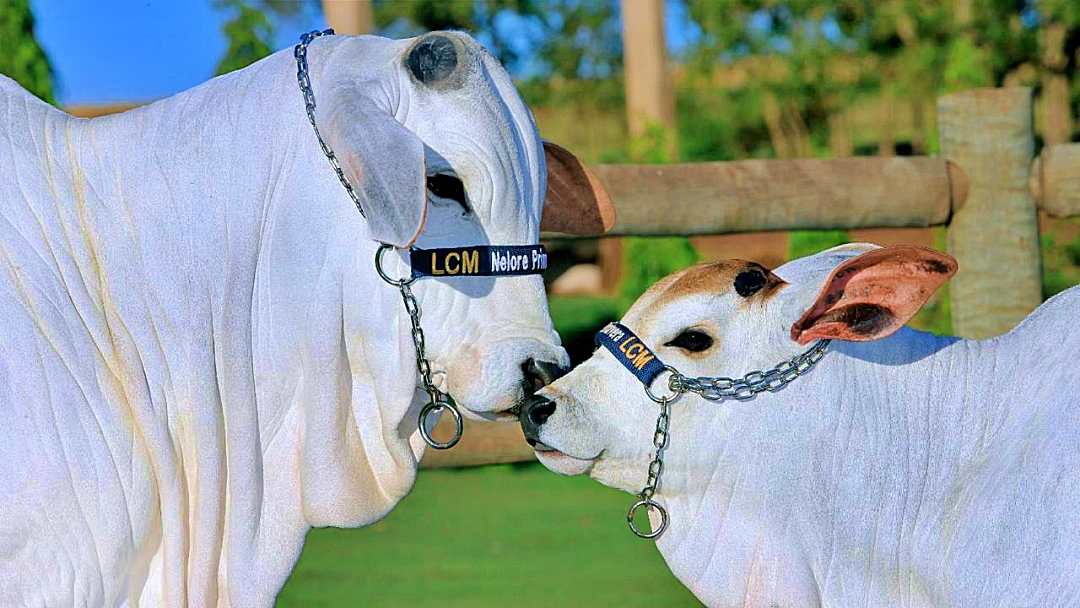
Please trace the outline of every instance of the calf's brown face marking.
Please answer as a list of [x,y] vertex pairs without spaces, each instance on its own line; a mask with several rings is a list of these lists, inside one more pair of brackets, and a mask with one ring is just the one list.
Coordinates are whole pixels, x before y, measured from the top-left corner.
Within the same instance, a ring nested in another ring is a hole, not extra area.
[[738,293],[741,286],[746,293],[738,295],[748,298],[755,295],[755,300],[768,300],[786,283],[767,269],[757,263],[740,260],[724,260],[699,264],[661,280],[648,290],[642,300],[648,302],[647,308],[650,312],[673,301],[686,297],[698,295],[709,295],[720,296],[733,291]]

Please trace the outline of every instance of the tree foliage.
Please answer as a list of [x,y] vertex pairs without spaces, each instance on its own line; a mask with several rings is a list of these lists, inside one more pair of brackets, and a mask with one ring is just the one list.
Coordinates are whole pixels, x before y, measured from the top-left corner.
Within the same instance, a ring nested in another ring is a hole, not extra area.
[[227,51],[217,66],[214,74],[219,75],[243,68],[273,53],[272,41],[274,29],[266,13],[243,0],[216,0],[217,8],[231,11],[233,15],[224,25],[223,29],[228,43]]
[[36,96],[50,103],[54,103],[53,71],[48,58],[34,37],[34,19],[28,0],[0,0],[0,73],[10,77]]

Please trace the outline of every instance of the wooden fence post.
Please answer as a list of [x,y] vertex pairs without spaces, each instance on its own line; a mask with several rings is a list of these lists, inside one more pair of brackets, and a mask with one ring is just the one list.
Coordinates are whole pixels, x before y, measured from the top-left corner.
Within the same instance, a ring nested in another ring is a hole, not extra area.
[[675,126],[674,97],[668,67],[664,33],[663,0],[622,0],[624,73],[628,130],[631,137],[645,136],[650,123],[664,128],[665,146],[670,161],[674,160],[675,150],[673,133]]
[[1034,149],[1031,89],[1026,88],[976,89],[945,96],[938,100],[938,121],[942,156],[960,168],[968,179],[970,190],[965,203],[955,211],[948,228],[948,245],[950,252],[959,261],[959,271],[950,284],[954,333],[967,338],[988,338],[1008,331],[1040,304],[1042,299],[1041,266],[1036,204],[1029,190],[1029,175]]
[[354,35],[371,33],[373,29],[373,8],[371,0],[322,0],[324,17],[327,23],[338,34],[347,34]]

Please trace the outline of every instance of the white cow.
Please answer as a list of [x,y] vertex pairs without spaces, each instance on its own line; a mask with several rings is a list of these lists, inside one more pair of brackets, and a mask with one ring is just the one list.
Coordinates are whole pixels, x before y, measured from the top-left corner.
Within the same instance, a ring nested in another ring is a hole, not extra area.
[[[956,268],[953,259],[928,249],[847,245],[786,264],[772,273],[753,263],[730,261],[696,266],[659,281],[630,310],[622,321],[666,363],[685,375],[741,377],[752,370],[767,370],[824,337],[834,339],[818,365],[777,392],[763,392],[749,400],[707,401],[695,394],[683,394],[671,407],[671,430],[656,500],[668,510],[671,524],[656,544],[675,575],[709,606],[1073,606],[1080,602],[1080,287],[1047,301],[1012,332],[989,341],[960,340],[900,328]],[[659,407],[609,350],[603,350],[538,394],[523,411],[522,422],[544,465],[563,474],[587,473],[604,484],[636,493],[643,488]],[[653,383],[654,395],[667,395],[668,372]]]
[[[334,36],[319,38],[307,49],[320,126],[369,216],[363,221],[321,151],[305,112],[291,49],[174,97],[113,117],[81,121],[46,105],[6,78],[0,84],[0,606],[270,606],[299,555],[309,527],[360,526],[381,518],[410,490],[424,445],[416,430],[422,403],[409,325],[398,291],[378,279],[372,264],[378,242],[429,247],[537,242],[548,158],[548,205],[580,205],[559,227],[611,224],[595,205],[607,202],[571,154],[541,143],[533,120],[504,70],[475,41],[461,33],[435,33],[413,40]],[[437,383],[477,416],[517,418],[506,411],[568,361],[550,322],[540,276],[420,281],[415,286]],[[391,274],[408,273],[404,254],[392,258]]]

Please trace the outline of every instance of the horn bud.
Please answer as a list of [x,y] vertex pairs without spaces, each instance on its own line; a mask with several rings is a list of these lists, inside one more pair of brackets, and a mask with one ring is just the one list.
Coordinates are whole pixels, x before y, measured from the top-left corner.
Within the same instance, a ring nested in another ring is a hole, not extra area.
[[428,36],[419,41],[409,53],[406,63],[410,71],[417,80],[424,84],[430,85],[440,82],[452,74],[456,68],[458,62],[457,51],[453,42],[449,37],[437,34]]

